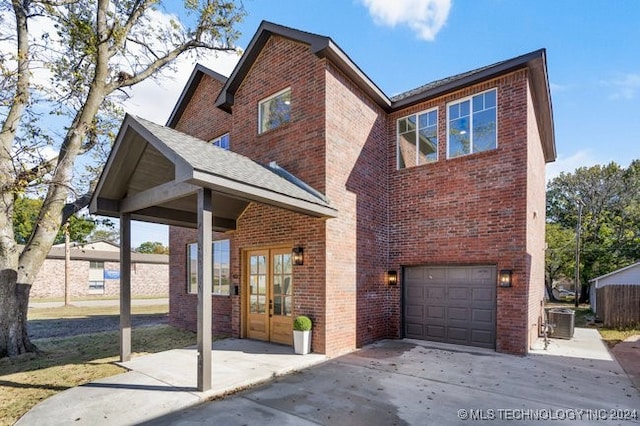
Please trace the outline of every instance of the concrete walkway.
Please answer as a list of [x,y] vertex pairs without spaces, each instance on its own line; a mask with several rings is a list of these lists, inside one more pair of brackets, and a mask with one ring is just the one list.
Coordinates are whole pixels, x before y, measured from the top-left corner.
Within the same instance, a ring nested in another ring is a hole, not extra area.
[[309,367],[327,360],[325,355],[311,354],[303,356],[294,354],[292,347],[242,339],[226,339],[213,343],[212,390],[205,392],[197,392],[197,352],[195,348],[179,349],[138,357],[121,364],[132,371],[67,390],[43,401],[23,416],[15,425],[133,425],[172,413],[201,403],[212,398],[219,397],[266,381],[278,376]]
[[[572,340],[552,339],[550,347],[545,351],[542,344],[525,357],[500,354],[491,350],[414,340],[386,340],[367,346],[353,353],[327,361],[323,355],[294,356],[289,347],[244,340],[230,339],[214,343],[213,360],[213,391],[203,394],[195,391],[196,354],[194,349],[170,351],[137,358],[125,364],[131,372],[65,391],[39,404],[19,421],[17,425],[108,424],[190,425],[199,424],[249,425],[390,425],[459,424],[474,420],[519,420],[519,424],[548,424],[550,419],[578,424],[640,424],[640,394],[601,340],[597,330],[576,328]],[[213,401],[207,399],[229,394],[239,388],[245,391]],[[297,374],[279,375],[298,370]]]

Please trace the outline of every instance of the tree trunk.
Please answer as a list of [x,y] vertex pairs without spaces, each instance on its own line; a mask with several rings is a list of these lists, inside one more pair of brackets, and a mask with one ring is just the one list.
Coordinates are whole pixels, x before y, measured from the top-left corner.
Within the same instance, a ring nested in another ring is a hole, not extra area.
[[545,279],[545,286],[548,298],[550,302],[557,302],[557,300],[554,295],[553,292],[552,280],[549,280]]
[[17,274],[15,270],[6,269],[0,272],[0,357],[21,355],[20,354],[37,351],[36,346],[32,344],[29,338],[27,326],[27,318],[29,295],[31,285],[17,283]]

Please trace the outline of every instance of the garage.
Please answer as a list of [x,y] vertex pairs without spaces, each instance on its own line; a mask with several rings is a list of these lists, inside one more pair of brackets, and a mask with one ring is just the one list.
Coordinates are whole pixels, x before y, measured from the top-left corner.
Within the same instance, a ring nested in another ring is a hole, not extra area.
[[489,348],[495,348],[496,288],[496,266],[418,266],[404,268],[403,277],[403,313],[404,337],[418,339]]

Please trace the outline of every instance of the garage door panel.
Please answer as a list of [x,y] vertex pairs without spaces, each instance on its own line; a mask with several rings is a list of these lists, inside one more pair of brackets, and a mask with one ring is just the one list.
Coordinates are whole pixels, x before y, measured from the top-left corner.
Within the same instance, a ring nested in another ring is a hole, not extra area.
[[464,287],[459,287],[455,286],[457,287],[449,287],[448,292],[448,299],[451,300],[462,300],[467,301],[469,298],[470,293],[468,288]]
[[494,311],[490,309],[471,309],[471,321],[475,324],[484,323],[493,325],[495,321],[494,316]]
[[[495,348],[496,268],[492,266],[475,266],[471,267],[412,267],[404,269],[404,313],[405,335],[407,337],[491,348]],[[419,319],[419,313],[424,315]]]
[[471,340],[473,346],[492,348],[494,347],[494,337],[492,332],[490,331],[476,330],[472,330]]
[[449,326],[448,329],[448,339],[453,343],[463,343],[469,341],[469,330],[466,328],[455,327]]
[[406,280],[411,281],[415,281],[422,282],[424,279],[424,273],[425,269],[423,268],[407,268],[404,272],[404,276]]
[[423,339],[424,337],[424,327],[422,323],[418,323],[410,322],[407,325],[406,337],[411,338],[416,338]]
[[471,268],[471,280],[474,281],[489,281],[489,282],[493,281],[493,274],[496,268],[482,267],[478,267],[474,268]]
[[434,325],[430,325],[426,327],[427,334],[422,338],[427,338],[431,340],[442,341],[446,340],[446,328],[443,326]]
[[433,301],[443,300],[445,298],[446,294],[446,288],[444,287],[428,287],[426,293],[427,298]]
[[421,286],[411,285],[413,286],[408,286],[406,291],[407,299],[409,300],[413,300],[417,299],[419,300],[423,299],[424,290],[425,289]]
[[434,306],[428,305],[426,308],[426,312],[427,314],[425,318],[431,321],[433,321],[440,320],[445,321],[445,317],[446,309],[444,306]]
[[420,321],[424,320],[424,312],[425,308],[424,305],[408,305],[406,311],[406,316],[408,320]]
[[449,307],[448,310],[447,320],[450,322],[453,321],[461,321],[465,323],[469,322],[470,318],[469,317],[469,310],[465,307]]
[[485,301],[493,303],[495,300],[495,293],[493,288],[471,288],[472,299],[474,302],[481,301]]

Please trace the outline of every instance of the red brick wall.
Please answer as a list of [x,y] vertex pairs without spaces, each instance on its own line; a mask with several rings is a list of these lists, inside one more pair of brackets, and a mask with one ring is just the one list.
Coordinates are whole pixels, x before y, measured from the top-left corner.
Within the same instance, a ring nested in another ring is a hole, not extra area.
[[343,75],[332,64],[327,64],[326,78],[327,186],[327,195],[332,204],[339,212],[338,218],[327,220],[327,316],[330,353],[341,353],[388,336],[389,290],[385,282],[388,246],[387,242],[387,218],[386,115],[376,104],[366,97]]
[[[527,81],[524,69],[387,116],[326,60],[313,56],[308,46],[280,37],[270,38],[235,95],[232,116],[212,108],[221,84],[205,76],[176,128],[207,140],[231,130],[231,149],[262,163],[274,161],[324,194],[338,211],[338,217],[324,221],[262,205],[251,204],[238,221],[237,230],[226,235],[231,239],[233,283],[244,289],[243,250],[279,245],[302,245],[305,250],[305,265],[294,270],[294,314],[306,313],[314,319],[313,350],[334,356],[380,338],[401,336],[401,286],[387,287],[384,272],[404,266],[429,264],[438,265],[490,264],[514,271],[513,288],[497,288],[497,351],[525,354],[537,319],[536,305],[540,296],[538,285],[543,258],[544,222],[544,163],[527,101]],[[446,160],[446,102],[498,87],[498,148],[492,151]],[[439,118],[439,161],[426,165],[396,171],[396,119],[437,106]],[[185,244],[196,239],[192,232],[175,228],[171,229],[171,322],[194,329],[196,314],[196,296],[186,295]],[[291,90],[291,122],[258,136],[258,102],[290,86]],[[214,312],[225,313],[214,321],[214,330],[225,330],[238,337],[243,333],[240,304],[241,296],[214,297]],[[542,226],[542,236],[527,242],[527,233],[538,233]]]
[[[325,86],[322,62],[310,52],[309,46],[276,36],[268,41],[235,95],[233,109],[232,150],[247,156],[260,163],[267,164],[274,160],[281,166],[320,192],[325,193]],[[258,103],[263,100],[287,87],[291,87],[291,122],[275,129],[258,135]]]
[[544,284],[545,274],[544,269],[546,198],[545,162],[533,104],[530,90],[527,90],[527,109],[528,113],[527,124],[528,142],[527,170],[528,174],[527,183],[527,256],[529,260],[529,278],[530,286],[528,298],[529,313],[528,322],[528,342],[529,348],[537,340],[540,322],[542,318],[542,303],[544,299],[545,289]]
[[[391,115],[388,137],[388,163],[390,172],[390,248],[391,268],[400,270],[402,266],[429,264],[440,265],[493,264],[499,269],[513,269],[513,288],[497,288],[497,336],[496,349],[501,352],[523,353],[527,351],[528,294],[529,284],[527,253],[527,95],[526,72],[520,71],[412,107]],[[498,149],[451,159],[446,159],[446,103],[495,87],[498,87]],[[395,123],[398,118],[438,106],[438,162],[396,171],[396,148]],[[395,334],[401,334],[400,312],[393,316]],[[398,288],[395,295],[398,306],[401,296],[401,289]]]
[[[187,244],[197,242],[197,234],[195,229],[175,227],[170,227],[169,231],[170,255],[170,282],[169,291],[170,295],[169,312],[169,323],[174,326],[195,331],[197,330],[197,294],[187,293]],[[232,328],[232,305],[237,302],[238,296],[212,295],[212,331],[214,335],[238,336],[237,330]],[[226,239],[229,235],[214,233],[214,240]]]
[[202,78],[198,85],[175,128],[175,129],[189,134],[200,139],[208,141],[220,136],[225,133],[230,132],[231,128],[231,115],[214,106],[217,97],[223,86],[223,83],[205,74]]

